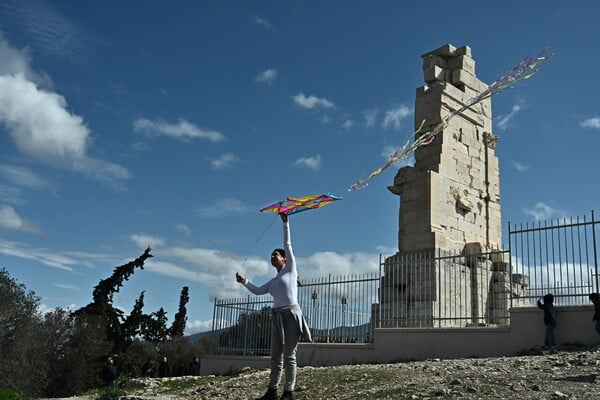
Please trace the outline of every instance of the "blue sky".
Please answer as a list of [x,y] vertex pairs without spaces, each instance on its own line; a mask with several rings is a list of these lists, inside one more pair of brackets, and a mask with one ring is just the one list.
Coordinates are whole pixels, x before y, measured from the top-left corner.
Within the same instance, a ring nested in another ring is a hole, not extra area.
[[125,2],[37,1],[7,0],[0,2],[0,266],[41,297],[43,308],[84,306],[90,302],[93,287],[120,265],[137,257],[150,245],[155,257],[133,275],[115,298],[115,304],[129,311],[143,289],[147,313],[164,306],[172,322],[182,286],[190,286],[187,334],[210,329],[214,297],[239,297],[248,294],[234,282],[235,270],[260,283],[274,274],[267,258],[272,248],[281,246],[281,227],[276,215],[257,212],[260,208],[285,197],[331,192],[345,199],[319,210],[291,216],[292,235],[301,277],[317,277],[378,271],[379,254],[390,255],[396,252],[399,198],[388,192],[397,168],[393,167],[371,180],[369,188],[346,194],[345,188],[384,163],[413,131],[415,89],[424,84],[420,55],[448,43],[471,47],[478,77],[489,84],[526,56],[534,56],[547,44],[555,55],[536,76],[493,98],[492,111],[501,171],[501,203],[504,224],[588,214],[597,206],[600,191],[595,174],[599,168],[600,128],[598,53],[600,3],[588,1],[420,2],[382,1],[217,1]]

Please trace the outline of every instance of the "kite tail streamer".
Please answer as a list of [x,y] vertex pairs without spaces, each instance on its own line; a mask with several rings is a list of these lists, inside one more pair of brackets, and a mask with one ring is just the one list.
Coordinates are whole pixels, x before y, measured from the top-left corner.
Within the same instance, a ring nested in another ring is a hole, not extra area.
[[407,158],[415,149],[422,140],[429,140],[429,137],[425,138],[424,137],[427,133],[421,136],[418,141],[415,141],[411,146],[410,142],[415,135],[421,131],[426,121],[423,119],[416,131],[414,131],[412,135],[406,139],[403,145],[391,155],[390,155],[387,163],[370,173],[366,179],[360,178],[359,180],[347,187],[346,191],[351,191],[360,190],[368,187],[368,182],[366,182],[381,173],[390,166],[396,164],[400,161]]
[[[428,130],[422,132],[426,120],[421,121],[420,125],[406,140],[402,146],[391,155],[386,163],[372,172],[366,178],[362,177],[345,189],[349,192],[363,189],[368,187],[368,181],[380,174],[390,166],[396,164],[405,159],[418,148],[429,145],[434,141],[436,136],[448,126],[451,119],[483,100],[515,86],[520,81],[534,76],[541,68],[542,64],[555,54],[544,55],[548,49],[546,45],[536,57],[525,57],[513,68],[502,75],[484,91],[465,102],[462,106],[446,115],[441,121]],[[288,197],[284,200],[263,208],[259,210],[289,215],[307,210],[319,208],[343,198],[328,194],[306,196],[298,198]],[[259,237],[256,242],[257,244],[273,222],[267,228]]]
[[410,142],[422,129],[425,123],[424,119],[419,127],[396,152],[390,155],[388,162],[375,170],[365,179],[361,178],[347,188],[347,191],[353,191],[366,188],[369,185],[367,181],[378,175],[390,166],[406,158],[418,148],[432,143],[436,136],[448,126],[450,120],[481,101],[504,91],[515,86],[519,81],[527,79],[533,76],[540,70],[543,63],[554,56],[554,52],[544,56],[549,47],[547,46],[540,51],[536,57],[525,57],[514,67],[510,70],[502,75],[485,90],[478,95],[470,99],[459,108],[447,115],[429,131],[424,132],[410,144]]

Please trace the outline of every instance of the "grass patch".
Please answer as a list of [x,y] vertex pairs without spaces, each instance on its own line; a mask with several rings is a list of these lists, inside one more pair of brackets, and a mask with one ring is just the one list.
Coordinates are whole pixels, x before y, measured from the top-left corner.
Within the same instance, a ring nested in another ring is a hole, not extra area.
[[28,398],[23,396],[17,392],[15,391],[3,388],[0,388],[0,399],[3,400],[28,400]]
[[104,388],[102,389],[101,389],[97,397],[95,398],[98,400],[118,400],[123,396],[127,395],[127,393],[122,389],[115,385]]

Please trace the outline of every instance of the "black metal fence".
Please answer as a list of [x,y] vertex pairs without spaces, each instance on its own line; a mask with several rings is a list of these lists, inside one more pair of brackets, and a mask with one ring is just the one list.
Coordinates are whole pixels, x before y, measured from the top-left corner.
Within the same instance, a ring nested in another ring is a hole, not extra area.
[[460,253],[454,254],[447,251],[428,252],[409,254],[400,254],[387,258],[382,265],[380,292],[380,303],[373,305],[374,317],[377,327],[388,328],[413,327],[462,327],[476,325],[504,325],[509,323],[509,307],[511,294],[519,294],[522,288],[516,284],[511,288],[511,278],[508,251],[483,252],[479,246],[468,246]]
[[[597,223],[592,210],[591,217],[564,219],[508,227],[509,249],[483,253],[477,246],[467,246],[461,254],[452,254],[445,252],[397,255],[380,260],[380,273],[308,279],[299,282],[298,298],[313,335],[313,341],[319,343],[371,343],[373,336],[373,328],[406,327],[461,327],[473,325],[505,325],[510,323],[509,309],[513,307],[534,305],[539,297],[547,293],[554,293],[556,305],[589,304],[589,292],[600,292],[597,250]],[[270,347],[271,309],[272,300],[268,297],[249,296],[239,299],[215,299],[213,326],[213,353],[253,355],[267,355]]]
[[[298,294],[299,303],[311,330],[314,343],[372,343],[371,306],[377,302],[378,273],[357,275],[308,279],[299,281]],[[214,308],[212,353],[219,354],[264,355],[270,353],[271,311],[272,298],[266,297],[248,296],[240,299],[216,299]]]
[[600,221],[595,221],[594,210],[589,217],[564,218],[555,220],[547,220],[518,226],[509,224],[509,247],[513,274],[518,279],[522,278],[528,281],[528,292],[526,296],[528,303],[534,304],[538,298],[547,293],[553,293],[556,305],[568,305],[589,304],[588,296],[592,292],[600,292],[599,279],[597,245],[597,226]]

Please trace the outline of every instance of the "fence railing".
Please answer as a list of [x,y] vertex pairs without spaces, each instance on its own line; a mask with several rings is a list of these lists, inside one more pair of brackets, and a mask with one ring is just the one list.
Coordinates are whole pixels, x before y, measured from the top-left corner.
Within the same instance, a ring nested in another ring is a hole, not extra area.
[[407,327],[459,327],[490,324],[503,325],[509,323],[510,283],[510,267],[508,261],[508,251],[482,252],[477,248],[471,253],[454,254],[444,251],[409,254],[400,254],[387,258],[382,265],[383,269],[380,290],[380,303],[373,306],[378,327],[388,328]]
[[528,304],[535,304],[537,299],[547,293],[553,293],[556,305],[568,305],[589,304],[589,293],[600,291],[599,278],[596,229],[600,221],[596,221],[592,210],[590,217],[565,218],[516,226],[509,223],[509,246],[513,275],[514,279],[524,279],[528,285],[528,290],[525,296]]
[[[312,333],[313,343],[372,343],[372,333],[371,310],[372,304],[377,302],[377,293],[379,273],[345,276],[307,279],[299,281],[298,300]],[[240,299],[215,299],[213,326],[213,338],[212,353],[219,353],[249,355],[267,355],[270,349],[271,313],[272,298],[248,296]]]
[[313,342],[330,343],[367,343],[372,341],[372,305],[378,301],[378,283],[381,277],[376,273],[337,277],[315,278],[301,281],[298,290],[298,298],[312,333]]
[[260,355],[268,355],[270,347],[271,319],[271,308],[272,300],[264,297],[249,296],[245,298],[235,299],[215,299],[213,318],[212,339],[211,351],[215,354]]
[[[460,255],[441,251],[416,254],[400,254],[380,260],[380,273],[347,276],[303,279],[299,282],[298,298],[312,333],[314,343],[370,343],[373,339],[373,328],[410,327],[461,327],[473,325],[505,325],[510,323],[509,308],[535,304],[537,299],[547,293],[554,293],[556,305],[589,304],[589,292],[600,292],[596,233],[597,223],[592,210],[591,219],[587,217],[513,226],[509,223],[509,249],[483,253],[478,246],[467,246]],[[212,352],[219,353],[253,355],[268,355],[270,347],[271,311],[272,298],[249,296],[241,299],[216,299],[214,308]]]

